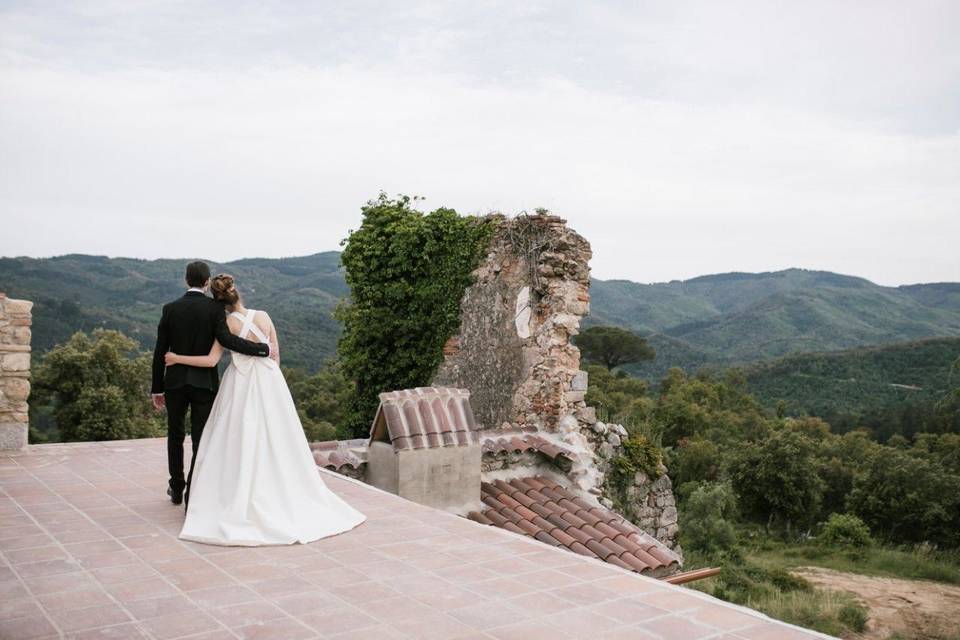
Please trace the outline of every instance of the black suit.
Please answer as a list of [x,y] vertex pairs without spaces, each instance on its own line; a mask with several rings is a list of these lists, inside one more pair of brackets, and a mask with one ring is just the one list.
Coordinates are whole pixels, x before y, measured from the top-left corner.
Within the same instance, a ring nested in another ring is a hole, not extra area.
[[[167,444],[168,448],[169,486],[177,497],[185,490],[189,497],[189,484],[203,429],[209,415],[219,384],[217,367],[195,367],[179,364],[166,368],[164,357],[169,350],[181,355],[204,356],[209,354],[215,339],[227,349],[251,356],[268,356],[269,346],[242,339],[232,334],[228,329],[223,305],[199,292],[189,290],[183,297],[164,306],[157,332],[157,339],[153,360],[152,394],[164,393],[167,407],[168,429]],[[183,448],[186,412],[189,407],[191,416],[192,456],[189,475],[184,481]]]

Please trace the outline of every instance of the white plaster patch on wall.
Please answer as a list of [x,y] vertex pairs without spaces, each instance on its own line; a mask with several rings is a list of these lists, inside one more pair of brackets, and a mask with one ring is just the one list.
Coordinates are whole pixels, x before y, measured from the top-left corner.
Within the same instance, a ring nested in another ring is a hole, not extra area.
[[524,286],[519,292],[516,300],[515,311],[515,322],[518,338],[525,339],[530,337],[530,321],[531,317],[530,296],[530,286]]

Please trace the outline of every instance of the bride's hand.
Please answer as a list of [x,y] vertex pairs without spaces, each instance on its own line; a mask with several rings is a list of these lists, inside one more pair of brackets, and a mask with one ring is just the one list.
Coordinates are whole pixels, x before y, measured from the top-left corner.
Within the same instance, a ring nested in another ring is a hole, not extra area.
[[170,366],[176,364],[179,362],[177,354],[173,352],[167,352],[165,355],[165,365]]

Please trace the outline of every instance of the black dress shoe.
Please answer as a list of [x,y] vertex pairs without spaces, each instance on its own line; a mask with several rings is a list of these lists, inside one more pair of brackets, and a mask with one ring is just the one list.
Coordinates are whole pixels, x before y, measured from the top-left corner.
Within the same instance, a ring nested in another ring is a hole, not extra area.
[[173,489],[168,487],[167,491],[167,495],[171,498],[171,502],[175,505],[179,505],[183,502],[183,497],[181,492],[174,492]]

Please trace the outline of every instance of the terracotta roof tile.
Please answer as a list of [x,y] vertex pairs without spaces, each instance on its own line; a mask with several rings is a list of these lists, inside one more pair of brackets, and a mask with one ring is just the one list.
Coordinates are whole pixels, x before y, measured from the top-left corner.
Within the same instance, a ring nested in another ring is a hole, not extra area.
[[413,389],[387,392],[379,394],[380,402],[370,433],[371,440],[391,442],[396,450],[421,449],[457,446],[466,446],[478,443],[477,427],[469,400],[470,394],[468,390],[443,387],[422,387]]
[[367,462],[367,439],[355,439],[353,440],[316,442],[309,445],[315,461],[318,466],[336,471],[339,471],[345,467],[349,467],[356,470]]
[[494,429],[479,432],[483,452],[491,454],[506,452],[521,453],[531,451],[540,453],[554,461],[560,456],[570,461],[574,460],[574,454],[571,449],[562,443],[553,441],[547,436],[542,433],[534,431],[532,432],[520,429]]
[[661,573],[679,565],[679,557],[655,539],[613,511],[590,504],[547,477],[539,476],[502,481],[485,482],[481,484],[482,501],[487,507],[481,512],[475,511],[467,515],[470,519],[532,537],[546,544],[563,548],[579,554],[600,559],[628,570],[644,573]]

